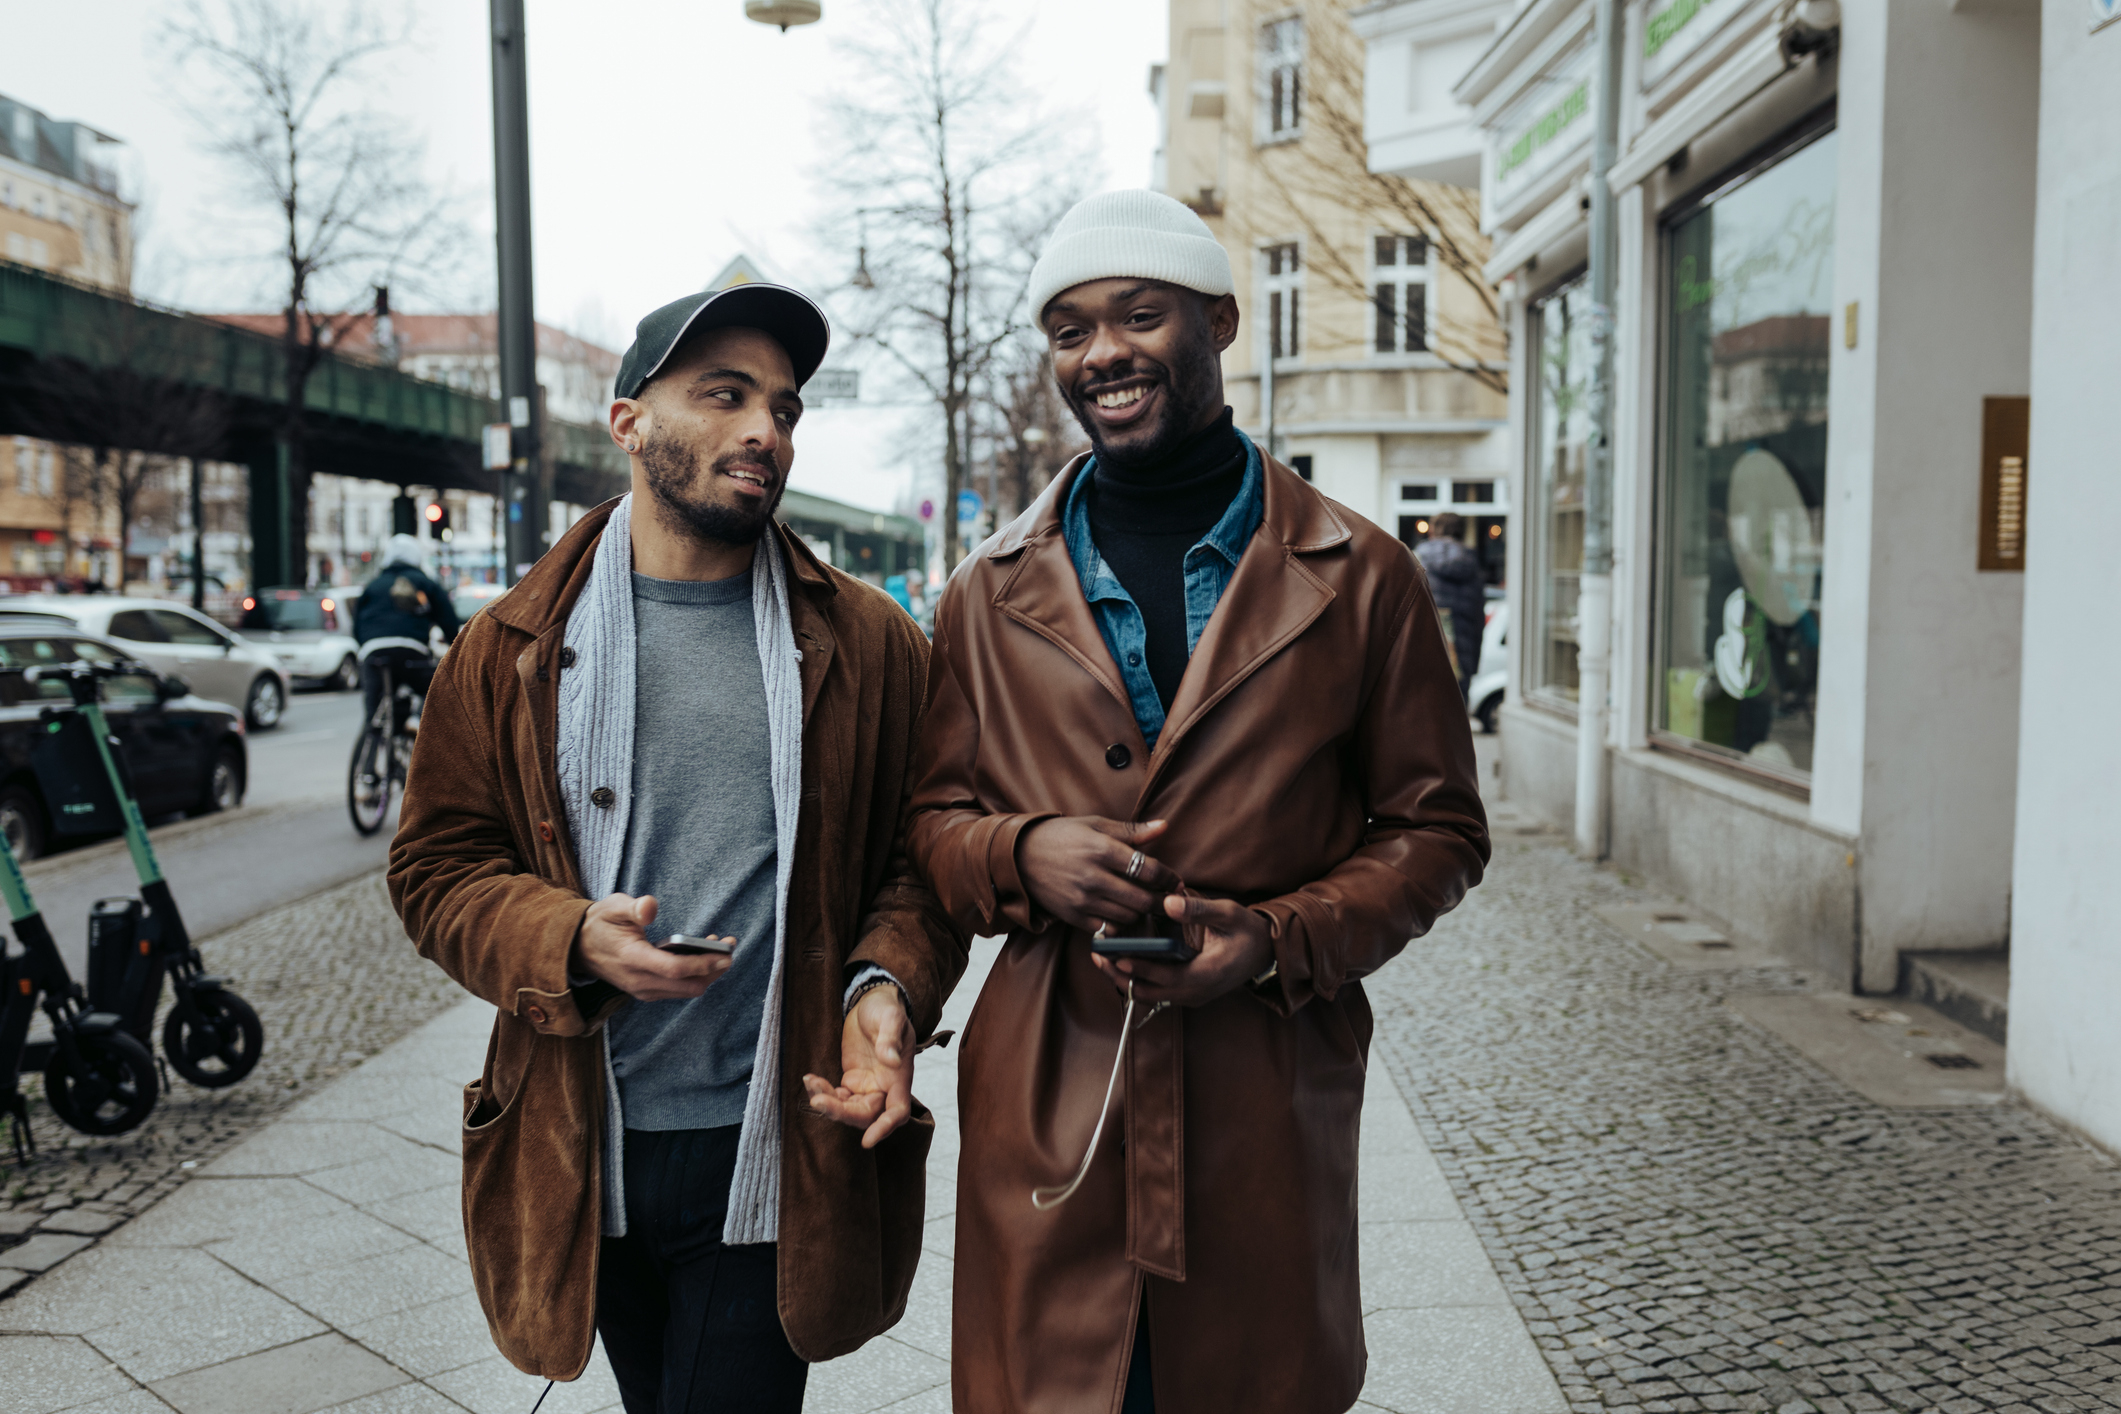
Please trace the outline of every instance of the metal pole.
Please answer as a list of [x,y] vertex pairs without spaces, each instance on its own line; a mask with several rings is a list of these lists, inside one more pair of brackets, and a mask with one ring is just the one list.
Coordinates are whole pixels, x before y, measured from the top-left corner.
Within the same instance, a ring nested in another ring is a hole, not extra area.
[[491,0],[497,250],[499,275],[498,336],[503,401],[513,431],[511,470],[500,474],[500,493],[505,506],[504,583],[515,584],[519,567],[533,562],[542,554],[546,517],[539,476],[541,416],[536,379],[527,114],[527,74],[523,0]]
[[1616,279],[1618,225],[1608,175],[1617,155],[1623,50],[1621,0],[1596,0],[1595,128],[1590,171],[1590,313],[1593,371],[1589,402],[1592,426],[1585,489],[1585,534],[1579,602],[1579,696],[1574,834],[1577,852],[1585,858],[1601,858],[1606,850],[1608,708],[1613,606],[1611,513],[1614,295]]
[[1270,320],[1262,320],[1261,336],[1263,351],[1260,375],[1260,392],[1265,439],[1264,455],[1269,458],[1276,457],[1276,417],[1274,383],[1275,345],[1276,333]]
[[203,613],[205,607],[204,566],[203,470],[199,458],[188,458],[190,512],[193,528],[192,608]]

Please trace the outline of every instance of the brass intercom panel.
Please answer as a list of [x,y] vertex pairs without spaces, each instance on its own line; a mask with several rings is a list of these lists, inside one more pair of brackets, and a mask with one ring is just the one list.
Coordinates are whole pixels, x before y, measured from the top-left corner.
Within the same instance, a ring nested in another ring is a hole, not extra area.
[[2029,398],[2021,396],[1984,398],[1978,570],[2023,572],[2025,564],[2029,423]]

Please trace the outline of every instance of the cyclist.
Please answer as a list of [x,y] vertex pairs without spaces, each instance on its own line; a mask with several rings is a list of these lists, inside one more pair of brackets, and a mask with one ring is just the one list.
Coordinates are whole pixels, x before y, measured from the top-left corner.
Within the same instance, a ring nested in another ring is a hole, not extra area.
[[382,694],[385,665],[395,681],[407,683],[424,696],[435,672],[436,658],[422,646],[428,642],[430,627],[439,628],[445,643],[453,641],[461,625],[447,594],[421,567],[421,543],[415,536],[401,534],[390,537],[383,569],[361,593],[354,610],[354,637],[363,646],[382,639],[406,640],[374,648],[363,655],[364,711],[372,719]]

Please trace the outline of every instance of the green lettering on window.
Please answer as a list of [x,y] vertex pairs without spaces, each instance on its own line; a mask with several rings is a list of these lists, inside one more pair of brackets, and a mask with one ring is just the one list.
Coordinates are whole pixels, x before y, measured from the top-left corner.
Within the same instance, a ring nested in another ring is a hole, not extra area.
[[1520,134],[1504,151],[1498,166],[1497,178],[1508,175],[1588,111],[1588,82],[1580,83],[1567,95]]
[[1709,0],[1672,0],[1674,1],[1649,19],[1645,34],[1645,57],[1654,56],[1672,36],[1698,15]]

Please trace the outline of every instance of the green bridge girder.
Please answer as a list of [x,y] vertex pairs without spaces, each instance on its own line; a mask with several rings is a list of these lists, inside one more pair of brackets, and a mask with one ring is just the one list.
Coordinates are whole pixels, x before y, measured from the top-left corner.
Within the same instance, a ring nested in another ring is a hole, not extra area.
[[[211,446],[143,445],[127,449],[239,462],[250,468],[255,581],[272,584],[299,570],[300,556],[285,557],[284,509],[284,484],[276,441],[287,403],[283,353],[278,340],[184,313],[152,306],[22,266],[0,262],[0,433],[53,436],[53,413],[72,411],[77,422],[93,416],[100,395],[94,374],[121,367],[167,390],[192,390],[218,398],[227,413]],[[499,478],[480,464],[482,428],[507,419],[498,401],[412,376],[394,368],[326,354],[308,380],[302,397],[309,469],[394,484],[495,494]],[[548,420],[544,435],[556,499],[593,505],[626,489],[627,462],[602,429]]]
[[[100,394],[94,373],[121,366],[170,390],[192,390],[221,399],[228,415],[214,446],[132,446],[127,449],[244,463],[249,468],[254,583],[287,582],[300,574],[302,557],[282,554],[301,539],[285,535],[285,484],[276,443],[286,401],[283,352],[278,340],[174,310],[160,308],[0,261],[0,433],[49,436],[52,400],[75,400],[91,415]],[[496,494],[499,478],[481,465],[482,427],[506,419],[499,401],[409,375],[391,367],[325,355],[304,389],[305,436],[310,470],[401,485]],[[924,528],[911,518],[873,512],[791,488],[784,496],[779,517],[805,535],[832,547],[834,564],[874,576],[923,571]],[[627,490],[629,465],[604,428],[547,420],[544,439],[557,500],[591,506]]]

